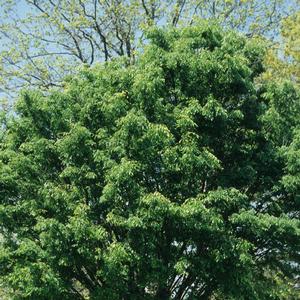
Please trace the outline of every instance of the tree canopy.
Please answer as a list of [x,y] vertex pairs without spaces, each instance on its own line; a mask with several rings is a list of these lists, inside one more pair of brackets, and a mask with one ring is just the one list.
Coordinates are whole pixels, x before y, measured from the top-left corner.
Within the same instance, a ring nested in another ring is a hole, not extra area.
[[65,81],[63,91],[54,91],[47,96],[37,91],[24,92],[17,101],[15,113],[2,117],[0,141],[0,215],[2,239],[0,253],[0,276],[2,284],[13,299],[218,299],[295,299],[294,282],[299,266],[300,133],[299,129],[300,97],[299,90],[289,82],[255,85],[255,78],[263,72],[262,63],[265,49],[261,43],[220,27],[203,22],[186,28],[163,30],[154,27],[146,32],[148,41],[142,52],[137,53],[135,64],[129,64],[125,58],[83,70]]
[[0,80],[1,88],[6,92],[11,94],[25,86],[35,86],[45,89],[55,86],[60,88],[62,79],[66,74],[73,74],[76,67],[80,64],[92,65],[100,61],[107,61],[119,56],[127,56],[134,60],[136,51],[140,49],[144,41],[143,29],[153,25],[161,26],[170,25],[175,27],[179,25],[190,25],[199,18],[217,20],[225,27],[237,30],[249,35],[263,35],[269,38],[277,35],[281,20],[300,8],[298,0],[270,0],[266,1],[256,0],[140,0],[35,0],[1,0],[0,21]]

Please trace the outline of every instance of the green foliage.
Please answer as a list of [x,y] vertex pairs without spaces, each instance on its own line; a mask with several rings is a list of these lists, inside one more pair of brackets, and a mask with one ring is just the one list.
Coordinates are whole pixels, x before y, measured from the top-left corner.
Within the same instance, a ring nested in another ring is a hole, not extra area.
[[299,91],[290,84],[255,87],[254,79],[262,70],[264,51],[258,42],[204,23],[186,28],[165,31],[153,29],[147,33],[150,41],[132,66],[123,59],[85,70],[67,80],[63,92],[53,92],[46,96],[38,92],[29,91],[22,94],[16,105],[16,113],[3,119],[0,148],[0,216],[1,224],[0,277],[3,286],[13,299],[292,299],[294,277],[299,267],[299,193],[300,189],[299,146]]

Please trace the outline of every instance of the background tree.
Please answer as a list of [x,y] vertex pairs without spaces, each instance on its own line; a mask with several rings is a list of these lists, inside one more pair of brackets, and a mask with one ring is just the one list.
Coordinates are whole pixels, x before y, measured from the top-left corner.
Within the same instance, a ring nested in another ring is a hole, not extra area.
[[289,79],[296,83],[299,83],[300,77],[300,38],[299,34],[300,30],[300,13],[299,11],[294,14],[286,18],[282,21],[281,28],[281,35],[280,42],[277,42],[269,51],[266,57],[266,67],[267,69],[263,77],[264,79],[269,80],[275,77],[279,80],[285,80]]
[[179,24],[186,25],[193,23],[197,18],[202,18],[218,20],[223,26],[236,29],[249,35],[260,34],[270,37],[276,35],[281,19],[299,8],[299,2],[295,0],[289,1],[289,6],[285,0],[224,0],[220,1],[192,0],[168,0],[164,1],[156,0],[83,0],[1,0],[0,25],[1,52],[0,57],[0,83],[4,91],[12,93],[24,86],[35,86],[45,89],[55,86],[61,86],[62,80],[66,75],[73,73],[80,64],[92,65],[97,62],[110,60],[117,56],[127,56],[134,60],[135,52],[143,41],[142,29],[150,25],[171,25],[175,27]]
[[38,91],[24,93],[17,102],[15,114],[6,117],[2,123],[0,151],[0,208],[1,232],[4,238],[0,253],[0,277],[7,290],[12,289],[12,299],[272,299],[292,299],[294,279],[299,269],[299,137],[296,130],[299,126],[299,91],[290,83],[255,86],[255,77],[261,73],[264,48],[257,42],[231,32],[225,32],[218,27],[202,23],[188,28],[164,30],[154,29],[147,32],[149,41],[132,66],[124,58],[83,71],[78,75],[70,77],[62,92],[53,92],[46,96]]

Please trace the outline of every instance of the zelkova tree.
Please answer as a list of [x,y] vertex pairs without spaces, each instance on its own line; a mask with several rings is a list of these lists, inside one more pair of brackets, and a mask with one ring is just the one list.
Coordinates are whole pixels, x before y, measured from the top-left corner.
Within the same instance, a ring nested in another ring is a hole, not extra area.
[[46,96],[37,91],[23,93],[16,105],[16,112],[2,121],[0,152],[0,208],[1,232],[0,273],[3,288],[14,299],[110,299],[293,299],[296,275],[299,270],[299,228],[300,156],[299,127],[300,98],[298,90],[289,83],[254,86],[255,79],[262,71],[264,48],[255,41],[232,32],[223,31],[217,26],[202,23],[187,28],[166,30],[152,29],[147,32],[149,42],[131,66],[123,59],[88,69],[67,79],[62,92],[54,92]]

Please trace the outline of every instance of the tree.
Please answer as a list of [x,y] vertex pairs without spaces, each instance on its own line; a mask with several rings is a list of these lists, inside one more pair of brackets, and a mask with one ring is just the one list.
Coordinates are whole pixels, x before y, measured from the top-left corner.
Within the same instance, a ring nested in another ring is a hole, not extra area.
[[234,28],[249,35],[262,34],[269,37],[276,34],[281,19],[300,7],[297,0],[291,0],[289,8],[284,0],[270,0],[266,1],[252,0],[227,0],[217,1],[195,0],[169,0],[165,1],[157,0],[107,0],[103,1],[97,0],[82,1],[78,0],[1,0],[0,25],[1,50],[0,59],[0,74],[2,89],[11,94],[25,86],[35,86],[45,89],[55,86],[60,88],[62,80],[66,75],[74,73],[78,66],[82,64],[92,65],[100,61],[107,61],[119,56],[127,56],[134,60],[135,54],[144,40],[142,32],[143,28],[154,25],[163,26],[167,24],[174,26],[191,24],[198,18],[206,18],[217,20],[223,25],[230,28]]
[[202,23],[184,28],[164,30],[154,28],[145,33],[149,40],[143,51],[137,55],[135,65],[122,59],[83,70],[76,76],[69,77],[63,90],[44,95],[39,91],[24,91],[16,105],[16,112],[3,120],[0,149],[0,211],[2,241],[0,255],[0,274],[2,283],[15,299],[287,299],[292,296],[294,279],[299,267],[299,139],[294,131],[299,125],[299,92],[290,82],[282,85],[270,84],[256,88],[254,79],[263,71],[262,63],[265,50],[259,43],[230,31],[223,31],[218,26]]
[[299,84],[300,76],[300,39],[299,35],[300,27],[300,10],[282,21],[281,28],[281,42],[276,43],[269,51],[266,57],[266,64],[267,70],[263,77],[264,79],[268,80],[275,77],[279,80],[284,80],[288,79],[293,81]]

